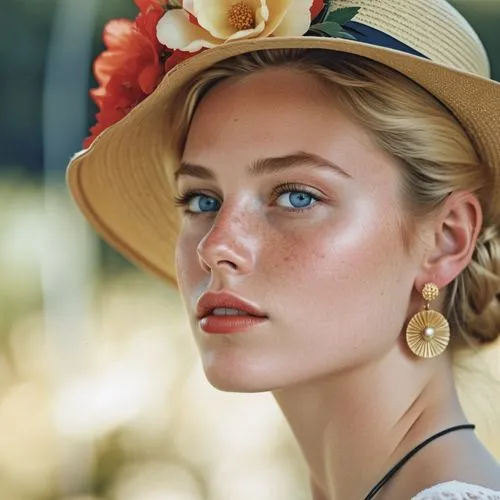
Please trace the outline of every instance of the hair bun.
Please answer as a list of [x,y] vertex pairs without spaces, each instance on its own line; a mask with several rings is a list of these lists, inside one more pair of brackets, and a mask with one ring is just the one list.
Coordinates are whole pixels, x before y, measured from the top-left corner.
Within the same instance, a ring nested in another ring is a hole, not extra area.
[[465,333],[482,343],[492,343],[500,336],[500,234],[496,225],[491,225],[484,228],[479,236],[473,258],[470,264],[463,274],[463,284],[465,295],[463,315]]

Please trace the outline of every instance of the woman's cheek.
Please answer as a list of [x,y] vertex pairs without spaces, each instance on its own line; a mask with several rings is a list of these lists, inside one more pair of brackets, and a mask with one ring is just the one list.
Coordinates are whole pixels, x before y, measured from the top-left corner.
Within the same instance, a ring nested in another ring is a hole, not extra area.
[[179,284],[182,290],[192,284],[194,277],[202,272],[197,253],[197,248],[201,237],[192,231],[188,231],[183,227],[179,236],[176,249],[176,267]]

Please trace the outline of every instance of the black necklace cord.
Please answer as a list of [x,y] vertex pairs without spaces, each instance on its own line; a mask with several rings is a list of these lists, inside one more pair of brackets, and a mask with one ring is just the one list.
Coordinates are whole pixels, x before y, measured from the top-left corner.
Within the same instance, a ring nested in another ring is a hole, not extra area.
[[433,435],[415,447],[396,464],[372,489],[365,498],[364,500],[372,500],[380,490],[416,453],[431,442],[440,437],[452,432],[464,429],[475,429],[475,425],[471,424],[464,424],[452,427],[451,427],[441,431]]

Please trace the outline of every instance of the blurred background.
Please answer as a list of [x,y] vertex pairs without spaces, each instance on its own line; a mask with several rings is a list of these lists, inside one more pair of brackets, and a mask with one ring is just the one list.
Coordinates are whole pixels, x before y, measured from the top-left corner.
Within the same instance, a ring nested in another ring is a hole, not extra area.
[[[133,19],[137,12],[132,0],[0,0],[0,444],[0,500],[248,500],[307,500],[309,496],[304,464],[280,413],[269,394],[244,395],[219,393],[206,383],[176,292],[135,269],[94,235],[68,197],[64,181],[66,162],[79,149],[96,112],[87,90],[95,86],[90,63],[102,49],[101,32],[106,20],[122,17]],[[493,387],[490,376],[500,378],[500,346],[494,346],[457,361],[457,377],[464,405],[486,446],[500,461],[500,391]],[[500,0],[457,0],[452,2],[473,24],[489,50],[494,78],[500,81]]]

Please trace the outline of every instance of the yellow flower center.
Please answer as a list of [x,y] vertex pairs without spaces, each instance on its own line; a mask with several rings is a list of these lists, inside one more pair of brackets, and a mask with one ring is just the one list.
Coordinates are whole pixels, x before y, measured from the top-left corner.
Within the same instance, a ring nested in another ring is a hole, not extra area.
[[249,4],[243,1],[241,1],[233,5],[229,11],[228,16],[229,21],[230,25],[239,31],[244,30],[251,29],[255,27],[255,14],[253,10]]

